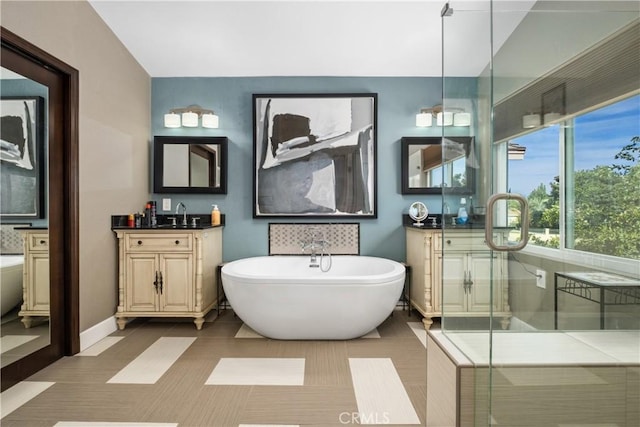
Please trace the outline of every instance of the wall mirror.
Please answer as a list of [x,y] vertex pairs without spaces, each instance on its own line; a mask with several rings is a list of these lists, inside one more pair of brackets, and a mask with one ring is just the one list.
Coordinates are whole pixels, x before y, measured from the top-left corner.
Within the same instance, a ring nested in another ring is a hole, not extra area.
[[[0,102],[0,137],[2,144],[0,151],[0,185],[1,189],[0,228],[0,257],[2,261],[2,297],[0,301],[2,306],[0,334],[3,346],[0,361],[3,368],[51,344],[51,334],[49,318],[50,285],[49,274],[48,233],[47,192],[48,183],[44,170],[48,171],[48,165],[43,164],[47,158],[48,132],[44,131],[48,116],[48,87],[2,66],[0,70],[0,91],[2,95]],[[30,239],[19,230],[32,226],[39,229],[38,234],[29,234],[40,248],[29,255],[24,250],[24,241]]]
[[401,186],[402,194],[442,194],[442,188],[446,187],[448,192],[460,194],[471,194],[473,189],[474,171],[473,165],[476,160],[472,158],[473,148],[473,137],[402,137],[401,142]]
[[227,137],[222,137],[155,136],[154,141],[154,193],[186,193],[227,194]]

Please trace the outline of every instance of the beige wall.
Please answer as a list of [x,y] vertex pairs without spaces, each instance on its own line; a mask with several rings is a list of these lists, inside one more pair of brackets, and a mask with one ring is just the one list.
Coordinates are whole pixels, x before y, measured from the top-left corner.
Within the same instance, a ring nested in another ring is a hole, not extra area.
[[79,136],[80,272],[80,328],[81,332],[112,316],[117,306],[117,256],[115,236],[110,229],[110,215],[139,211],[149,196],[149,159],[151,78],[125,48],[86,1],[1,1],[1,25],[71,66],[79,70]]

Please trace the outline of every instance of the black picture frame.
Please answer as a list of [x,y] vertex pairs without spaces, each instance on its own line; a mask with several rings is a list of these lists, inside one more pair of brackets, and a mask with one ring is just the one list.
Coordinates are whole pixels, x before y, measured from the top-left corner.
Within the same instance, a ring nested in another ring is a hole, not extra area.
[[[154,157],[153,176],[154,193],[165,194],[169,193],[180,194],[227,194],[227,154],[228,137],[165,136],[155,136],[153,152]],[[192,170],[194,157],[207,164],[207,170],[203,178],[207,184],[194,183]],[[177,170],[184,172],[179,174],[178,182],[169,180],[169,171],[164,165],[170,166],[173,171]],[[184,166],[181,170],[180,165]]]
[[44,138],[45,121],[44,112],[44,98],[37,96],[1,96],[0,101],[0,184],[2,189],[0,204],[0,218],[7,219],[40,219],[45,218],[45,153],[46,149]]
[[253,128],[254,148],[253,171],[253,218],[300,217],[325,218],[377,218],[377,93],[338,94],[328,93],[324,94],[253,94]]
[[[428,170],[441,168],[437,176],[450,184],[444,187],[447,194],[472,194],[475,183],[475,160],[473,156],[474,137],[444,137],[445,149],[442,148],[443,137],[401,137],[401,157],[400,178],[401,194],[443,194],[443,186],[420,182],[418,183],[412,182],[412,168],[419,165],[420,181],[429,181],[422,175]],[[441,167],[444,163],[456,161],[463,162],[464,173],[458,171],[461,176],[452,175],[447,178],[443,176],[444,172]],[[413,156],[419,156],[419,161],[413,162],[411,158]],[[451,184],[457,181],[456,185]]]

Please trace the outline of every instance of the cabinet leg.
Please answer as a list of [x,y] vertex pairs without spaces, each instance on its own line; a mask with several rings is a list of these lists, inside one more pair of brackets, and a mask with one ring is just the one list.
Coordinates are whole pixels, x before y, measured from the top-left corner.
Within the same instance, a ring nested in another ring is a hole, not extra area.
[[510,317],[505,317],[501,319],[501,326],[503,330],[508,330],[510,325]]
[[33,320],[32,319],[30,316],[24,316],[21,320],[24,325],[24,327],[28,329],[31,328]]
[[425,330],[429,330],[433,323],[433,322],[432,318],[428,317],[426,317],[422,320]]
[[194,319],[194,323],[195,325],[197,330],[201,330],[204,322],[204,318],[196,318]]
[[121,317],[119,319],[118,317],[116,321],[119,330],[124,330],[127,322],[127,318]]

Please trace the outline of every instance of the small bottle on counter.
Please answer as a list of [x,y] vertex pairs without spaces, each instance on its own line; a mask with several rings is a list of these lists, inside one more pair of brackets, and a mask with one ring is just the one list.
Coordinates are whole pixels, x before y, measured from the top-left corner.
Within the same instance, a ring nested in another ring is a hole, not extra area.
[[211,224],[214,225],[220,225],[221,218],[220,217],[220,212],[217,206],[218,205],[213,204],[212,207],[211,218]]
[[145,226],[147,227],[151,227],[151,203],[149,202],[147,202],[145,208]]
[[466,208],[466,199],[461,197],[460,202],[460,206],[458,211],[458,215],[456,221],[457,224],[465,225],[468,221],[468,214]]
[[157,206],[155,201],[151,201],[151,226],[153,227],[157,227]]
[[142,219],[142,214],[140,213],[136,213],[134,216],[135,224],[135,228],[139,228],[141,227]]
[[128,215],[128,219],[127,226],[133,228],[135,225],[134,214],[130,214]]

